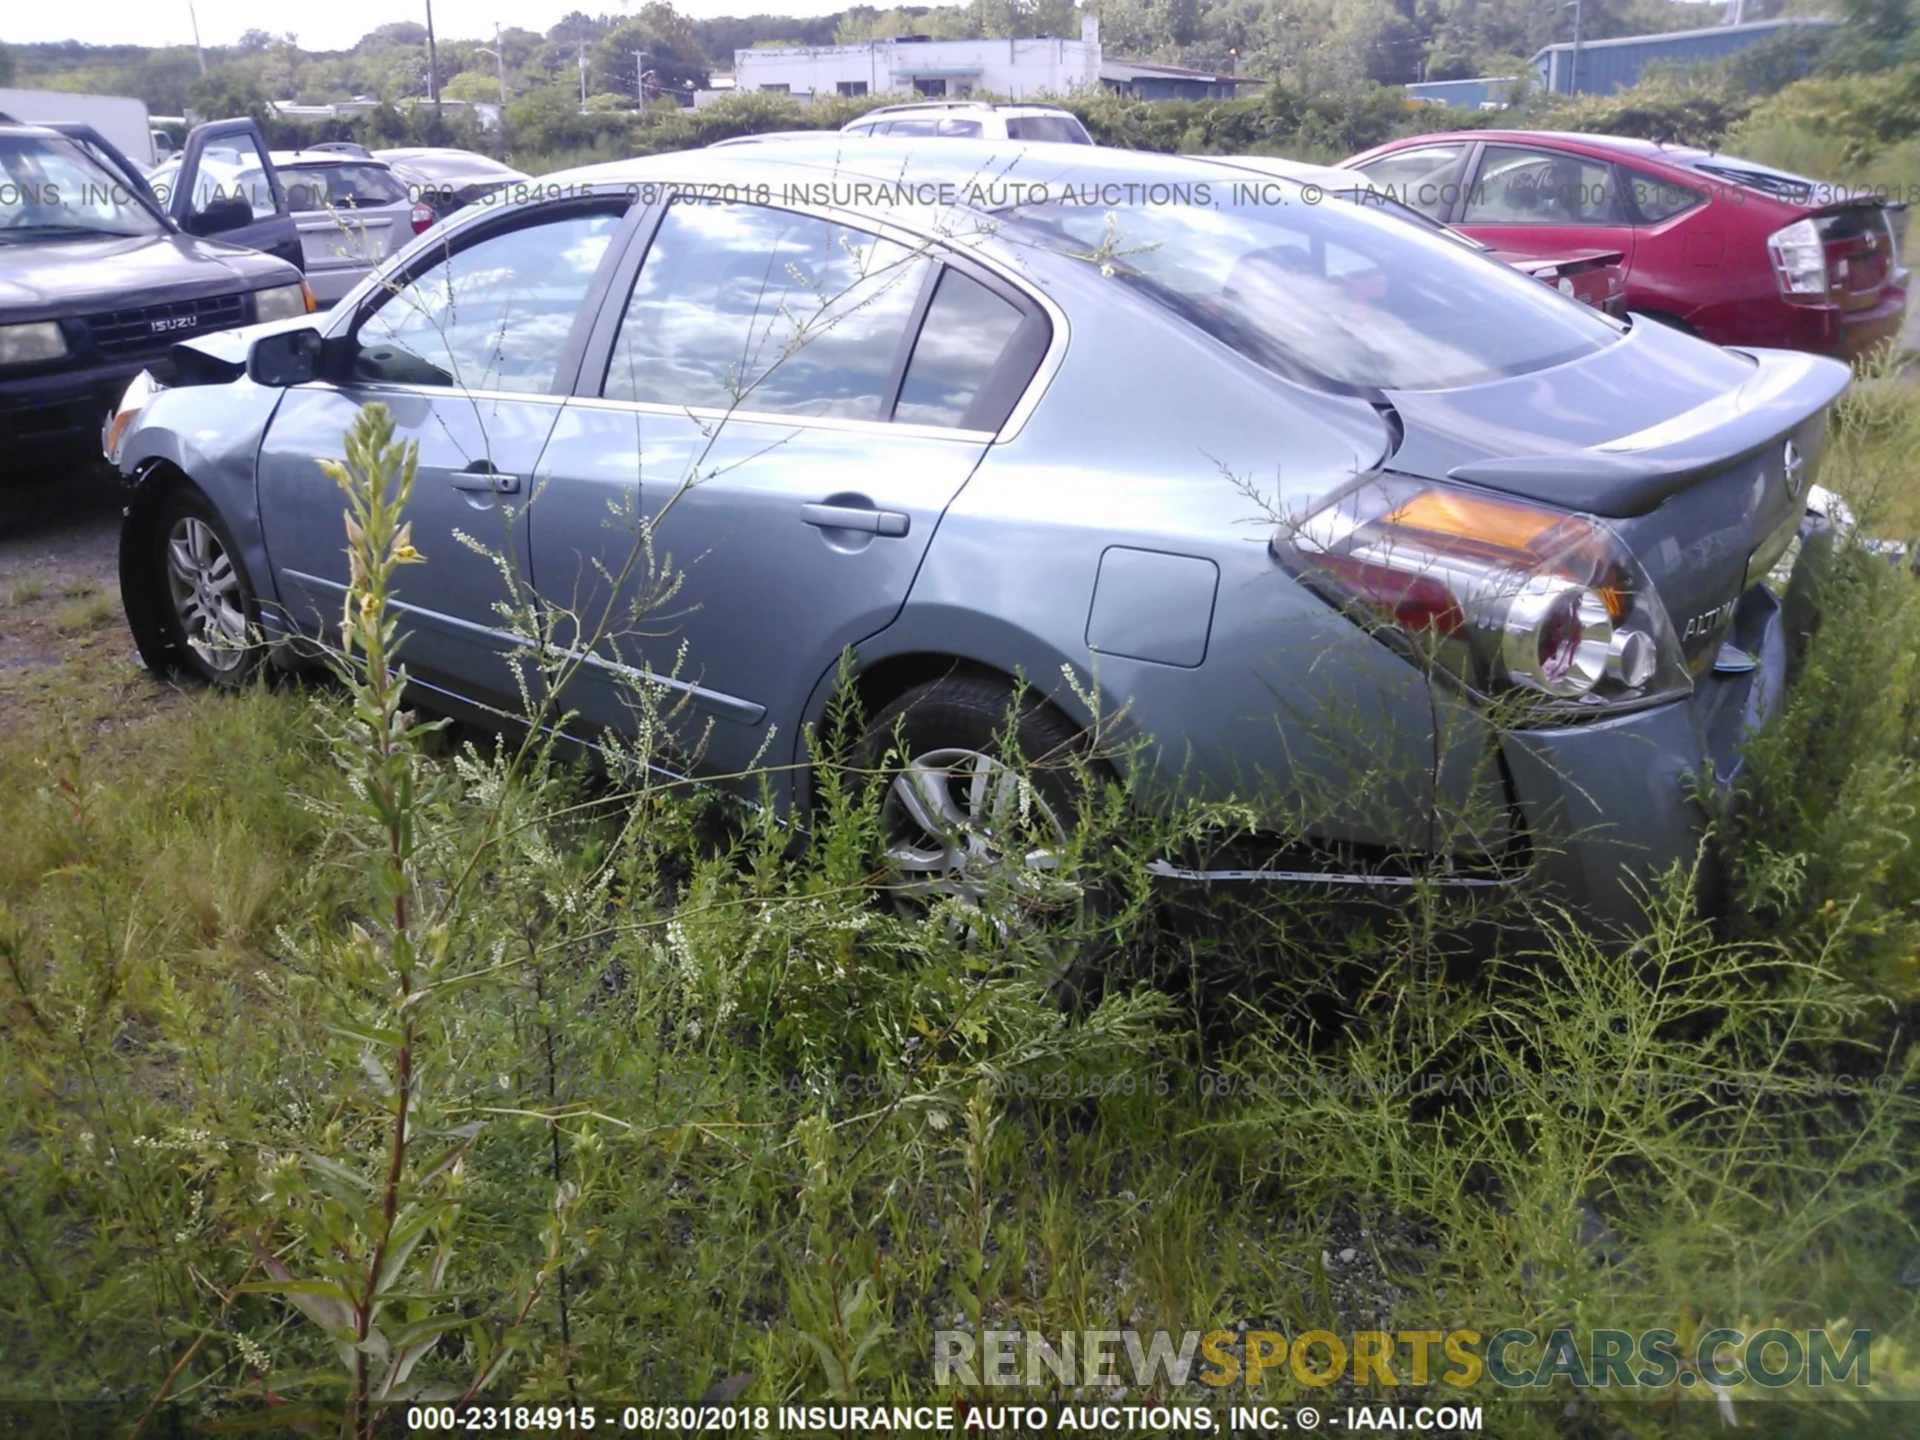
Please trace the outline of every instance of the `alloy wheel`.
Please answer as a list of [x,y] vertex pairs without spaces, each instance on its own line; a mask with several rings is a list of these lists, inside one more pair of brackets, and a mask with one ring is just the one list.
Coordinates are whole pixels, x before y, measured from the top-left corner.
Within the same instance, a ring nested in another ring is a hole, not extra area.
[[211,525],[194,515],[185,515],[176,520],[166,542],[166,570],[170,596],[184,637],[197,658],[210,670],[222,676],[238,671],[246,658],[247,624],[240,578],[232,558]]
[[1078,888],[1060,875],[1067,828],[1037,790],[1012,768],[991,756],[969,748],[942,748],[911,758],[889,787],[882,809],[886,861],[897,877],[892,892],[905,909],[924,910],[947,898],[971,910],[994,910],[990,923],[999,931],[1033,918],[1036,911],[1076,902]]

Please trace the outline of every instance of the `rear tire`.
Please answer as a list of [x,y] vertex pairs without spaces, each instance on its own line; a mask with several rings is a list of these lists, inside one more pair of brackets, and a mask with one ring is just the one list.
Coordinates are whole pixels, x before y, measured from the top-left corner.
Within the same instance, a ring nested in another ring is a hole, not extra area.
[[234,689],[251,676],[261,657],[255,594],[234,541],[214,507],[197,490],[181,484],[162,500],[148,536],[152,602],[171,666],[211,685]]
[[[946,902],[983,935],[1036,931],[1070,913],[1080,931],[1105,908],[1079,877],[1061,873],[1069,838],[1078,822],[1083,792],[1070,762],[1080,743],[1080,733],[1065,717],[1042,703],[1023,699],[1016,717],[1014,688],[994,678],[950,675],[915,687],[876,714],[854,752],[860,770],[887,778],[880,818],[892,899],[903,914],[921,915]],[[1076,990],[1092,943],[1084,935],[1046,950],[1052,984]],[[1007,764],[1006,730],[1013,717],[1012,749],[1025,763],[1023,772]]]

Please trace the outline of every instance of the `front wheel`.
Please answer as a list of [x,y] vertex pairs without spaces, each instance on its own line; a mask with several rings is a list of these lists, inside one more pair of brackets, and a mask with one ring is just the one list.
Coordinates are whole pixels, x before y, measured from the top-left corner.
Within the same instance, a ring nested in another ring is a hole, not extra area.
[[261,655],[253,630],[256,600],[231,535],[211,505],[198,492],[182,488],[164,500],[150,535],[160,623],[172,661],[208,683],[225,687],[237,686],[251,673]]

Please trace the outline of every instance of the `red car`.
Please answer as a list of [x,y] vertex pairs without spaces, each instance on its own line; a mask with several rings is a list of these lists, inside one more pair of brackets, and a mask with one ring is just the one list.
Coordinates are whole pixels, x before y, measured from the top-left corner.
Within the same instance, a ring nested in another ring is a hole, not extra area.
[[1366,175],[1371,185],[1505,253],[1549,257],[1592,248],[1623,253],[1625,306],[1718,343],[1789,348],[1852,358],[1899,334],[1905,315],[1907,274],[1898,257],[1904,208],[1730,156],[1634,139],[1566,133],[1491,130],[1407,138],[1364,152],[1343,164]]

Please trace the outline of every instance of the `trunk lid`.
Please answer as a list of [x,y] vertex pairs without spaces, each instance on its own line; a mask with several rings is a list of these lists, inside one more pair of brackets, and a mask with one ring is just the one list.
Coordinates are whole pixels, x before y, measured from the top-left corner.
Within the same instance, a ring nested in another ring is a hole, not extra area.
[[1655,324],[1641,324],[1608,350],[1569,364],[1508,380],[1450,391],[1389,393],[1406,433],[1388,469],[1484,488],[1604,518],[1634,552],[1666,609],[1690,669],[1699,674],[1712,665],[1741,594],[1764,578],[1794,535],[1824,446],[1827,407],[1844,390],[1851,372],[1838,362],[1795,352],[1722,350]]

